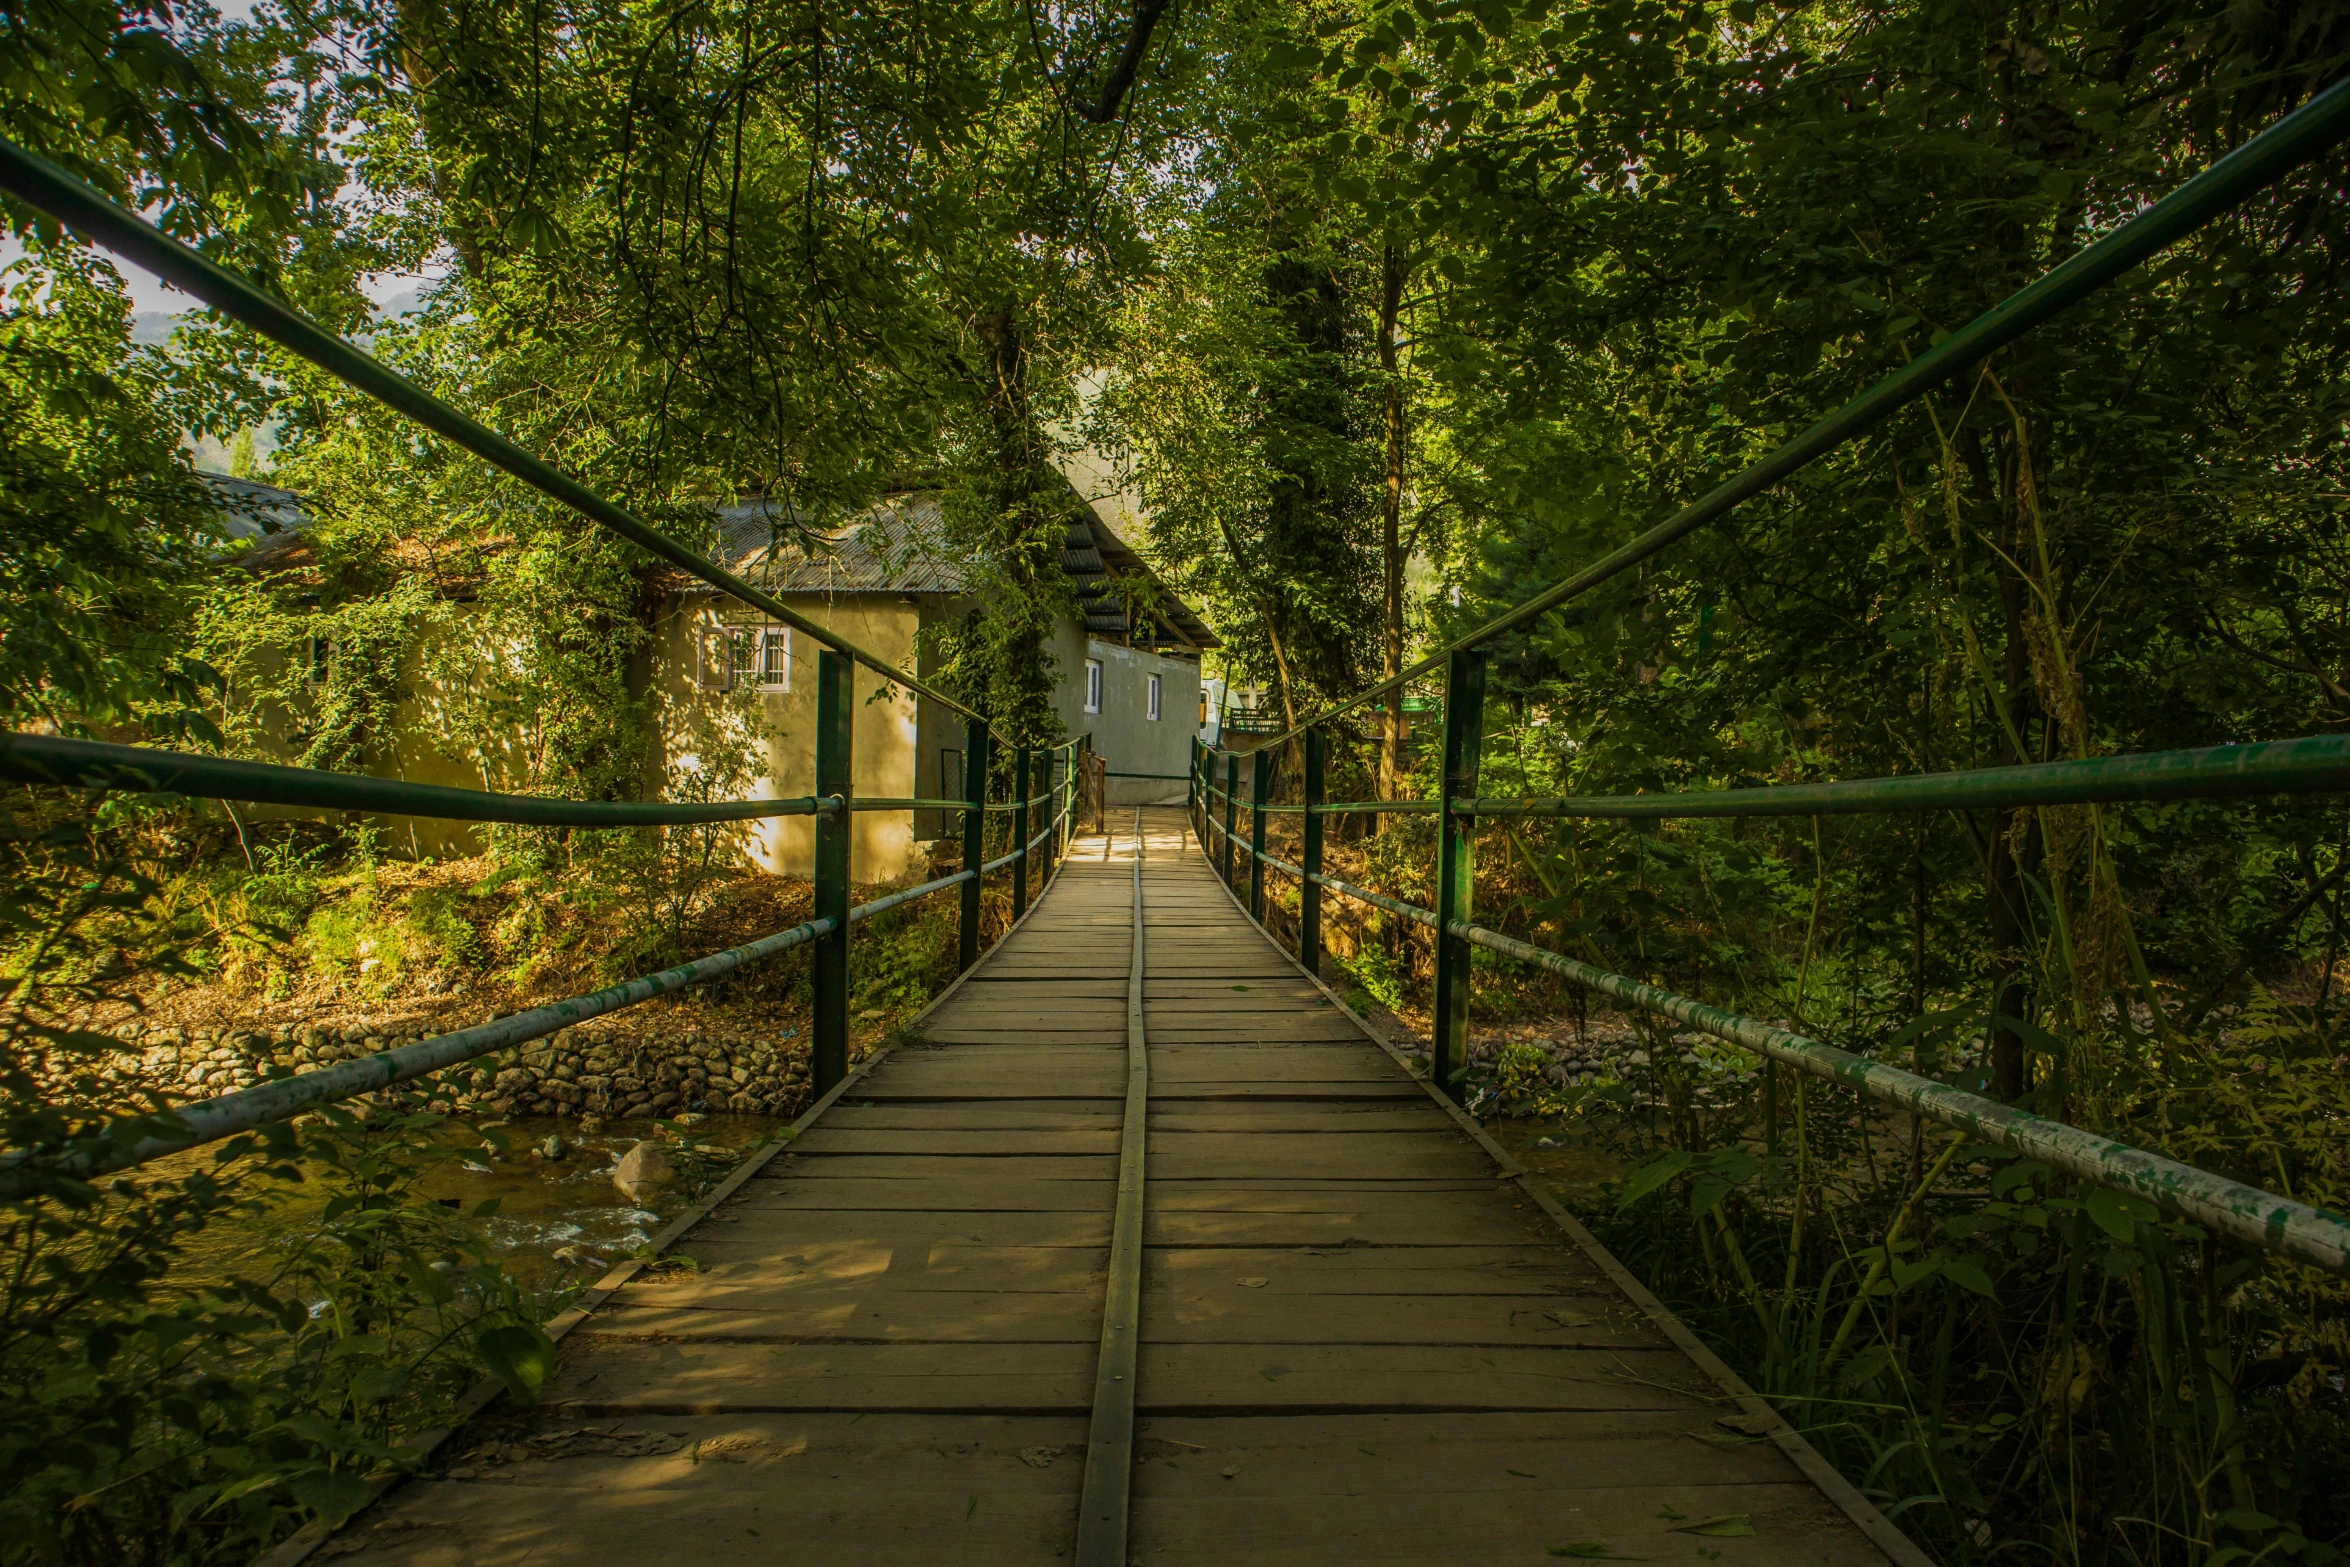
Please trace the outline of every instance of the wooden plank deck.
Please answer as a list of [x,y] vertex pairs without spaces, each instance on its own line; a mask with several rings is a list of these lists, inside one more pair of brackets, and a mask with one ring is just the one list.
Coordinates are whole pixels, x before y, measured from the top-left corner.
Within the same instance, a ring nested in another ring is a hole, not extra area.
[[[1128,1560],[1143,1564],[1542,1562],[1569,1555],[1815,1567],[1925,1561],[1794,1438],[1746,1439],[1717,1422],[1759,1408],[1615,1263],[1260,935],[1218,886],[1172,810],[1148,813],[1142,881],[1149,1087]],[[572,1332],[539,1408],[484,1416],[452,1443],[445,1475],[405,1486],[316,1553],[393,1567],[802,1559],[889,1563],[1068,1561],[1074,1551],[1116,1203],[1125,1096],[1135,833],[1075,853],[1038,907],[926,1018],[922,1044],[892,1052],[693,1230],[681,1247],[700,1269],[632,1280]],[[1752,1533],[1690,1534],[1682,1526],[1733,1517]]]

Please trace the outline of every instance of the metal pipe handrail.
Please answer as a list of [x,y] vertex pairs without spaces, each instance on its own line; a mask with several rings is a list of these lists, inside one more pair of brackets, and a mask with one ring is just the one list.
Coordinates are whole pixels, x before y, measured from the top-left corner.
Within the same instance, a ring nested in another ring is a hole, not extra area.
[[851,909],[849,919],[852,925],[907,903],[960,884],[977,874],[967,869],[895,893]]
[[1356,709],[1389,690],[1438,671],[1454,653],[1483,645],[1632,568],[1837,449],[1957,374],[2037,327],[2350,136],[2350,78],[2334,84],[2159,200],[1937,343],[1730,479],[1584,570],[1504,611],[1414,664],[1262,742],[1269,747]]
[[964,800],[891,797],[853,797],[848,804],[851,812],[922,810],[946,810],[961,811],[970,809],[970,801]]
[[[43,1174],[91,1179],[224,1138],[327,1104],[386,1088],[727,973],[745,964],[811,942],[835,929],[832,919],[820,918],[738,947],[614,986],[352,1061],[342,1062],[143,1118],[153,1130],[127,1139],[119,1121],[102,1137],[79,1139],[54,1153],[37,1149],[0,1150],[0,1200],[14,1199],[33,1189]],[[852,925],[1014,862],[1020,850],[975,872],[965,870],[890,894],[849,910]],[[1074,804],[1026,846],[1032,850],[1066,820]]]
[[1318,873],[1311,878],[1316,884],[1357,900],[1410,919],[1433,929],[1438,921],[1434,912],[1349,883],[1334,877]]
[[839,808],[837,796],[715,802],[597,802],[462,789],[160,749],[13,732],[0,732],[0,778],[23,784],[172,794],[314,809],[376,811],[450,820],[593,828],[704,823],[835,813]]
[[[1469,922],[1453,921],[1448,929],[1464,940],[1544,968],[1584,987],[1858,1091],[1864,1095],[1984,1139],[2095,1184],[2135,1195],[2207,1229],[2339,1274],[2350,1275],[2350,1220],[2098,1134],[1965,1092],[1794,1033],[1543,949]],[[1436,913],[1317,873],[1318,885],[1435,928]]]
[[2350,1275],[2350,1220],[2071,1125],[1954,1088],[1753,1019],[1552,953],[1481,927],[1455,921],[1451,931],[1474,944],[1531,962],[1582,985],[1902,1109],[1908,1110],[2101,1186],[2135,1195],[2172,1214],[2249,1245],[2276,1251],[2333,1273]]
[[78,1139],[56,1150],[19,1149],[0,1152],[0,1200],[15,1199],[34,1189],[45,1175],[87,1180],[289,1118],[303,1111],[391,1086],[719,976],[757,960],[813,941],[835,929],[831,919],[816,919],[738,947],[599,990],[355,1060],[337,1063],[155,1115],[118,1120],[101,1135]]
[[2350,734],[2055,762],[1806,784],[1616,796],[1453,800],[1454,814],[1491,817],[1553,817],[1638,819],[1890,813],[1942,809],[2294,794],[2350,790]]
[[0,137],[0,188],[98,244],[120,254],[353,387],[467,450],[541,493],[699,579],[882,675],[884,679],[968,717],[979,717],[973,709],[784,605],[778,599],[693,551],[433,394],[249,281],[157,229],[64,169],[7,139]]

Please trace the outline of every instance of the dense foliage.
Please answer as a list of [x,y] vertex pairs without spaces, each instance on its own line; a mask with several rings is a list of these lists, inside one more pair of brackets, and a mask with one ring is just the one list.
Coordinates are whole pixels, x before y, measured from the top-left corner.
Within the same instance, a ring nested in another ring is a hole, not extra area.
[[[1056,739],[1046,638],[1062,610],[1060,455],[1083,439],[1118,454],[1149,517],[1139,546],[1224,638],[1223,673],[1300,719],[1632,537],[2300,104],[2350,64],[2350,10],[2338,4],[1552,0],[1229,0],[1197,7],[726,0],[655,12],[580,1],[171,7],[27,0],[0,7],[0,132],[90,178],[683,539],[706,541],[714,503],[765,497],[783,534],[807,533],[919,475],[991,580],[934,651],[945,679],[1026,739]],[[2315,163],[1704,533],[1493,646],[1486,790],[1563,795],[1869,776],[2320,733],[2350,717],[2349,213],[2339,155]],[[2,205],[13,240],[0,326],[0,702],[11,725],[200,744],[339,769],[388,768],[413,734],[500,786],[605,798],[730,793],[751,781],[750,720],[714,708],[685,768],[655,769],[643,665],[663,582],[646,560],[316,372],[200,314],[146,344],[103,261],[22,206]],[[1611,1233],[1908,1526],[1949,1559],[2327,1560],[2345,1535],[2340,1287],[1658,1037],[1652,1077],[1564,1103],[1644,1159]],[[1482,842],[1481,906],[1529,938],[2314,1200],[2344,1201],[2338,964],[2350,818],[2317,798],[1816,822],[1497,825]],[[700,835],[501,835],[498,874],[553,908],[569,875],[629,889],[647,958],[673,953],[693,902],[739,845]],[[267,434],[313,525],[240,556],[183,438]],[[1400,688],[1337,735],[1339,792],[1394,797],[1434,786]],[[23,986],[85,911],[67,871],[24,881],[9,976]],[[111,1197],[144,1226],[136,1313],[178,1230],[229,1197],[190,1187]],[[1398,896],[1427,890],[1429,837],[1409,819],[1340,849]],[[1413,936],[1371,922],[1356,975],[1408,1009],[1426,970]],[[1478,976],[1485,1011],[1581,1004],[1498,962]],[[224,874],[255,911],[289,870],[245,844]],[[418,280],[412,313],[376,311],[366,279]]]

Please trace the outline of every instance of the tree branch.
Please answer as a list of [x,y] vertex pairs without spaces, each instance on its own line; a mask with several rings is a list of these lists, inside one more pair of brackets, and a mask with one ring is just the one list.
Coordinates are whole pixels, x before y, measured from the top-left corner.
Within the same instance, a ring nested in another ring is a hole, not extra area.
[[1090,109],[1082,105],[1075,106],[1075,112],[1092,123],[1107,124],[1114,121],[1142,63],[1155,28],[1172,0],[1139,0],[1125,46],[1102,90],[1099,102]]

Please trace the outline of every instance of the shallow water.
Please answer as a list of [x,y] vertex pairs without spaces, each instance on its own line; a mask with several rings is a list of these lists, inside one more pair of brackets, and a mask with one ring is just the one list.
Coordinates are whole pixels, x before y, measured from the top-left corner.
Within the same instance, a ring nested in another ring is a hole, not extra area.
[[[772,1117],[712,1114],[705,1122],[666,1134],[651,1122],[614,1122],[595,1135],[580,1134],[577,1122],[537,1117],[514,1118],[497,1128],[510,1142],[501,1157],[477,1152],[450,1160],[423,1179],[424,1193],[468,1209],[489,1198],[499,1199],[499,1211],[481,1226],[509,1271],[536,1288],[581,1275],[594,1279],[612,1262],[630,1255],[736,1162],[787,1123]],[[645,1138],[660,1142],[687,1179],[642,1208],[613,1185],[612,1174],[623,1154]],[[566,1158],[548,1162],[535,1152],[554,1134],[572,1146]],[[693,1156],[694,1146],[726,1150],[723,1156]]]
[[[418,1183],[421,1194],[467,1212],[488,1199],[498,1199],[498,1212],[479,1223],[496,1258],[526,1285],[540,1290],[599,1277],[612,1263],[631,1255],[737,1162],[788,1123],[775,1117],[713,1114],[700,1124],[666,1129],[649,1121],[616,1121],[597,1134],[582,1135],[577,1122],[528,1116],[490,1124],[507,1142],[504,1153],[489,1152],[480,1136],[452,1122],[444,1131],[448,1155],[427,1170]],[[306,1183],[267,1190],[264,1214],[223,1216],[186,1246],[174,1275],[180,1283],[267,1271],[270,1234],[299,1226],[325,1203],[320,1187]],[[625,1195],[611,1181],[620,1158],[641,1139],[658,1141],[679,1170],[681,1181],[642,1206]],[[185,1173],[210,1163],[207,1150],[193,1150],[151,1167],[159,1176]],[[551,1134],[571,1145],[566,1157],[549,1161],[537,1153]]]
[[1516,1160],[1542,1177],[1570,1211],[1585,1212],[1607,1200],[1602,1187],[1620,1178],[1627,1162],[1595,1136],[1588,1121],[1580,1115],[1501,1117],[1482,1123],[1486,1132]]

